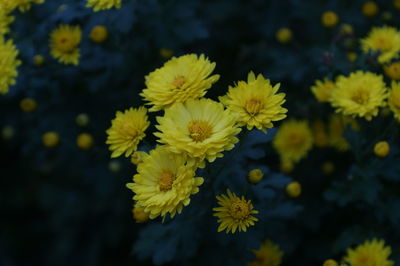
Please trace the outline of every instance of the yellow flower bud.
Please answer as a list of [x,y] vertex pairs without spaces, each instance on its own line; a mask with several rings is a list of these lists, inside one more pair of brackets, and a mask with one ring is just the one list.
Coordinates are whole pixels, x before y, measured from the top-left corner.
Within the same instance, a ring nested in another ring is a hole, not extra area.
[[301,190],[301,185],[300,183],[296,181],[291,181],[286,187],[286,192],[288,195],[289,196],[295,198],[299,196],[300,196],[302,189]]
[[323,13],[321,19],[322,25],[328,28],[329,28],[333,27],[337,25],[339,21],[339,19],[336,13],[331,11],[327,11]]
[[21,100],[20,105],[21,110],[25,112],[31,112],[35,111],[37,107],[37,103],[34,99],[30,98],[25,98]]
[[43,65],[45,60],[44,57],[45,56],[39,55],[35,55],[33,58],[33,64],[36,66],[41,66]]
[[143,163],[144,156],[145,158],[148,154],[146,152],[140,151],[136,151],[132,154],[131,159],[131,163],[135,165],[137,165],[141,163],[142,161]]
[[84,150],[88,150],[92,148],[94,143],[93,136],[87,133],[82,133],[78,135],[76,141],[78,147]]
[[248,177],[248,181],[251,183],[256,184],[260,182],[263,178],[264,176],[264,174],[261,169],[254,169],[250,171],[249,170]]
[[379,8],[375,2],[373,1],[368,1],[364,3],[362,7],[362,13],[367,17],[371,17],[376,16],[379,10]]
[[292,31],[288,28],[280,28],[276,33],[275,38],[276,36],[277,41],[283,44],[285,44],[291,41],[292,39]]
[[168,59],[173,56],[174,53],[173,50],[168,49],[164,48],[161,48],[159,51],[161,57],[165,59]]
[[91,31],[89,36],[92,41],[97,43],[101,43],[107,40],[108,36],[108,31],[106,27],[99,25],[94,27],[93,27]]
[[90,120],[89,116],[87,114],[83,113],[79,114],[76,118],[76,120],[75,120],[78,125],[82,127],[87,126]]
[[354,30],[353,29],[352,25],[348,24],[341,24],[340,30],[341,34],[352,34]]
[[390,151],[390,147],[388,142],[384,141],[379,141],[381,142],[376,143],[374,147],[374,152],[377,157],[381,157],[382,158],[386,157],[389,153]]
[[135,206],[132,211],[134,220],[137,222],[135,223],[144,223],[148,221],[149,219],[149,214],[144,211],[144,208]]
[[329,259],[325,261],[323,265],[324,266],[338,266],[338,264],[335,260]]
[[42,139],[43,145],[47,147],[54,147],[58,145],[60,141],[60,137],[58,133],[54,132],[45,132],[47,133],[43,134]]
[[395,62],[389,65],[385,65],[384,67],[384,71],[386,75],[390,78],[394,80],[400,80],[400,62]]

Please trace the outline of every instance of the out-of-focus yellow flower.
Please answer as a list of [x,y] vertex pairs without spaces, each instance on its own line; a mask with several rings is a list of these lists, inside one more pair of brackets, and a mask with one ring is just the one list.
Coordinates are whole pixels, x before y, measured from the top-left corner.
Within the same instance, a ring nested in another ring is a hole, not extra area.
[[339,266],[339,265],[336,261],[332,259],[330,259],[326,260],[323,264],[323,266]]
[[259,249],[257,250],[252,250],[256,258],[255,261],[250,262],[247,266],[277,266],[281,265],[282,262],[283,252],[279,247],[279,246],[275,244],[270,240],[266,239],[268,240],[263,241]]
[[396,28],[387,26],[381,27],[374,27],[370,32],[366,38],[361,39],[361,47],[364,53],[373,52],[380,52],[378,59],[379,63],[386,63],[390,62],[393,58],[398,58],[400,50],[400,32]]
[[160,56],[165,59],[169,59],[170,58],[174,55],[174,51],[170,49],[163,48],[162,47],[159,51]]
[[90,119],[88,115],[89,114],[83,113],[79,113],[81,114],[78,114],[75,120],[75,121],[79,126],[84,127],[88,125],[90,121]]
[[6,41],[1,34],[0,37],[0,56],[1,54],[0,63],[0,94],[4,94],[8,93],[10,87],[16,83],[16,78],[18,74],[17,68],[21,63],[21,61],[17,59],[19,52],[11,40]]
[[280,162],[280,171],[286,174],[288,174],[292,172],[294,168],[294,163],[290,160],[284,160]]
[[313,135],[314,143],[316,147],[321,148],[328,146],[329,140],[329,138],[325,124],[321,120],[317,120],[313,122],[311,128]]
[[7,13],[5,9],[2,8],[1,3],[0,5],[0,36],[2,36],[8,33],[9,33],[9,25],[13,22],[15,18]]
[[42,66],[44,63],[45,59],[43,55],[35,55],[33,58],[33,64],[36,66]]
[[379,11],[379,8],[375,1],[368,1],[364,3],[362,7],[362,13],[367,17],[373,17],[377,15]]
[[393,0],[393,4],[396,9],[400,10],[400,0]]
[[255,184],[259,183],[264,177],[264,174],[262,170],[260,169],[254,169],[250,171],[249,172],[247,177],[249,182]]
[[329,161],[325,162],[324,162],[322,166],[322,171],[325,175],[329,175],[333,173],[334,169],[334,165],[333,162]]
[[105,10],[113,8],[117,8],[117,9],[121,8],[121,4],[122,0],[86,0],[87,2],[87,3],[86,7],[90,7],[93,8],[93,11],[97,12],[101,10]]
[[0,8],[6,10],[7,13],[11,13],[13,11],[18,8],[20,10],[18,11],[24,12],[28,11],[33,3],[35,4],[39,4],[44,3],[44,0],[0,0]]
[[383,66],[385,74],[390,78],[394,80],[400,80],[400,61],[396,62],[395,62],[388,65]]
[[58,133],[56,132],[45,132],[47,133],[43,134],[42,139],[43,145],[47,147],[54,147],[58,145],[60,141],[60,137]]
[[333,27],[337,25],[339,21],[338,15],[335,12],[331,11],[327,11],[323,13],[321,19],[322,25],[328,28],[329,28]]
[[149,219],[149,214],[144,211],[144,208],[136,206],[132,209],[133,218],[136,222],[137,223],[146,223]]
[[377,157],[379,157],[383,158],[387,156],[389,154],[390,150],[390,146],[388,142],[386,141],[379,141],[381,142],[377,142],[374,147],[374,152]]
[[336,112],[355,117],[357,116],[370,120],[379,113],[379,107],[383,107],[386,105],[387,89],[385,84],[381,75],[377,75],[371,72],[356,71],[356,72],[351,73],[349,77],[339,76],[336,82],[336,88],[332,91],[331,98],[331,105],[336,108]]
[[400,82],[394,82],[393,80],[392,84],[391,89],[389,93],[388,102],[389,107],[392,111],[394,113],[394,117],[399,121],[400,121]]
[[79,63],[80,52],[79,45],[81,41],[81,31],[80,26],[61,25],[50,34],[50,50],[51,55],[61,63],[68,65],[69,64],[78,65]]
[[154,219],[159,216],[165,217],[168,213],[171,218],[182,212],[183,207],[189,205],[191,195],[196,194],[199,190],[199,186],[205,181],[200,177],[195,177],[195,168],[187,164],[185,156],[171,153],[164,147],[158,147],[154,150],[150,151],[149,155],[144,158],[142,163],[137,166],[137,173],[133,178],[133,183],[128,183],[127,187],[132,190],[135,194],[133,198],[136,202],[136,206],[144,208],[144,211],[149,214],[150,219]]
[[166,144],[172,153],[185,154],[190,157],[191,163],[200,163],[203,168],[205,159],[212,163],[217,158],[223,157],[222,151],[233,149],[238,140],[236,136],[241,130],[236,123],[236,117],[228,110],[224,110],[224,106],[220,103],[205,98],[198,100],[190,99],[183,104],[178,103],[167,109],[163,117],[157,117],[158,125],[155,127],[160,131],[153,134],[159,138],[158,142],[162,144]]
[[301,185],[300,183],[296,181],[291,181],[286,187],[286,192],[290,197],[295,198],[301,195],[302,190]]
[[353,249],[347,249],[347,254],[343,260],[348,263],[352,266],[367,266],[371,265],[388,266],[393,266],[395,261],[390,260],[389,257],[392,251],[390,246],[385,246],[385,240],[371,239],[366,241],[362,244]]
[[203,97],[208,89],[219,79],[219,75],[211,75],[216,65],[215,63],[212,63],[203,55],[198,56],[193,54],[177,57],[174,57],[163,65],[164,66],[152,72],[145,77],[146,89],[144,89],[140,95],[148,102],[147,105],[153,105],[148,111],[158,111],[169,107],[177,103],[183,103],[189,99],[197,99]]
[[224,96],[219,98],[222,103],[234,114],[237,116],[239,126],[246,126],[248,130],[252,130],[254,127],[265,132],[268,128],[272,128],[273,126],[272,122],[284,119],[286,116],[287,109],[283,108],[282,105],[285,101],[285,93],[278,93],[278,90],[281,84],[271,85],[269,80],[264,78],[260,73],[256,78],[255,73],[251,72],[248,75],[248,81],[239,81],[235,87],[229,87],[228,93]]
[[319,102],[329,102],[331,94],[335,87],[335,83],[330,80],[326,78],[323,80],[317,80],[315,81],[315,85],[311,87],[311,90],[314,95]]
[[13,138],[14,134],[14,128],[11,126],[6,126],[2,128],[2,138],[6,140],[9,140]]
[[20,107],[22,111],[27,112],[32,112],[36,110],[37,108],[37,103],[34,99],[30,98],[25,98],[20,101]]
[[143,162],[143,159],[147,156],[149,155],[146,152],[142,151],[136,151],[132,154],[131,159],[131,163],[135,165],[137,165]]
[[78,135],[76,141],[78,147],[84,150],[88,150],[92,148],[94,143],[94,141],[92,135],[87,133],[82,133]]
[[333,147],[339,151],[347,151],[349,148],[349,144],[345,138],[343,137],[343,133],[347,125],[350,125],[353,130],[359,130],[359,126],[355,120],[351,118],[337,115],[333,115],[330,117],[329,124],[329,145]]
[[348,24],[344,24],[346,23],[342,24],[341,23],[340,29],[340,33],[344,35],[348,35],[353,34],[354,30],[352,25]]
[[350,52],[346,54],[347,57],[350,62],[354,62],[357,58],[358,57],[357,53],[353,52]]
[[218,228],[218,232],[226,230],[226,233],[234,233],[237,231],[242,232],[246,232],[248,227],[253,226],[258,219],[251,214],[258,214],[258,211],[253,209],[253,206],[250,200],[246,200],[243,195],[241,198],[237,196],[228,189],[227,194],[223,194],[216,196],[218,203],[221,206],[213,208],[214,216],[218,217],[218,223],[220,224]]
[[125,153],[125,157],[129,156],[136,150],[139,143],[145,136],[145,132],[150,124],[148,120],[146,108],[142,107],[137,108],[132,108],[128,109],[123,112],[117,111],[115,118],[111,121],[112,125],[106,132],[108,135],[106,143],[110,145],[109,149],[112,151],[111,158],[117,157]]
[[274,147],[280,155],[282,161],[288,161],[297,162],[304,158],[312,147],[313,143],[313,139],[311,130],[308,125],[306,121],[289,120],[284,122],[279,128],[277,133],[274,138],[272,143]]
[[101,25],[96,25],[98,26],[93,27],[91,31],[89,36],[92,41],[97,43],[101,43],[106,41],[108,37],[108,31],[106,27]]
[[293,35],[291,30],[288,28],[280,28],[276,33],[275,38],[276,36],[277,41],[283,44],[289,43],[292,39]]

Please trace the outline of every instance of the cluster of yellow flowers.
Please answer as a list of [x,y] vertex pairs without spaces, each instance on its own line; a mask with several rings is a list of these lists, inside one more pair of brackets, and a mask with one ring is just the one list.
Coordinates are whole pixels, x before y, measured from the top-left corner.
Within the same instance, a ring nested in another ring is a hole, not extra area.
[[[278,92],[279,84],[272,86],[270,82],[261,75],[256,76],[253,72],[249,73],[247,81],[239,81],[235,86],[229,87],[228,94],[219,98],[220,102],[203,97],[220,76],[212,73],[216,65],[203,55],[189,54],[172,58],[161,67],[145,77],[146,88],[140,93],[149,107],[149,112],[163,111],[163,115],[156,117],[157,122],[155,136],[161,145],[147,153],[137,150],[139,142],[145,137],[145,132],[149,125],[147,110],[143,107],[129,109],[124,112],[117,112],[111,127],[107,131],[108,137],[106,142],[112,152],[111,157],[117,157],[123,154],[127,157],[131,155],[131,162],[137,165],[137,173],[133,178],[133,183],[126,184],[135,194],[134,216],[137,221],[142,221],[145,213],[151,220],[161,215],[164,219],[168,215],[172,218],[190,203],[190,196],[197,193],[205,179],[196,176],[196,168],[204,168],[207,162],[211,163],[224,156],[222,152],[232,150],[239,140],[238,135],[244,126],[249,130],[255,128],[265,131],[273,126],[272,122],[285,119],[287,110],[281,106],[285,101],[285,95]],[[217,195],[219,207],[213,208],[220,224],[218,231],[226,230],[228,232],[244,231],[258,219],[251,215],[257,213],[250,201],[228,190],[226,195]]]

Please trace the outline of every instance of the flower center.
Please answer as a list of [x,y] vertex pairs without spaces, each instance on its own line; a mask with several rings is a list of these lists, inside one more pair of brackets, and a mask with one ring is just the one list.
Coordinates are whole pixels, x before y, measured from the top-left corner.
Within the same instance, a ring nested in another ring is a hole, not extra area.
[[230,215],[234,218],[240,220],[244,219],[248,217],[250,213],[250,209],[249,205],[246,201],[239,199],[237,199],[230,205],[229,210]]
[[134,126],[130,123],[125,123],[121,125],[120,130],[121,135],[122,135],[127,139],[132,139],[136,137],[137,135],[137,131]]
[[207,121],[203,121],[199,120],[201,121],[191,121],[189,124],[188,128],[190,135],[191,138],[196,142],[201,142],[210,137],[212,133],[212,127]]
[[381,51],[386,51],[391,49],[391,44],[384,38],[378,38],[375,43],[375,45],[377,48],[378,49],[383,50]]
[[367,103],[369,99],[369,95],[367,91],[362,89],[357,89],[353,94],[351,98],[351,100],[358,104],[363,105]]
[[186,80],[186,78],[184,76],[180,75],[178,76],[176,76],[172,83],[173,86],[178,89],[181,89],[184,84],[185,84]]
[[291,146],[297,147],[301,145],[303,143],[303,139],[302,135],[297,133],[298,132],[294,132],[291,134],[290,135],[288,139],[288,142],[290,145]]
[[71,39],[66,37],[63,37],[59,39],[58,44],[58,49],[62,51],[67,53],[71,52],[75,49],[75,45]]
[[162,173],[160,177],[159,176],[158,184],[161,191],[166,191],[171,189],[174,180],[174,176],[171,170],[165,169]]
[[253,116],[254,115],[258,113],[259,113],[263,106],[262,102],[258,99],[251,98],[253,99],[248,100],[245,105],[245,108],[248,113]]

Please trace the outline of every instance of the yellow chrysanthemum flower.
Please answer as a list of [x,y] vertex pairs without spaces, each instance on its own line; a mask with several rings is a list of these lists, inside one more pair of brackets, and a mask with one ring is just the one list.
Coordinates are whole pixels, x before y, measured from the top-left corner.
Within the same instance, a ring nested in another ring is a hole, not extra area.
[[332,259],[330,259],[326,260],[323,264],[323,266],[339,266],[339,265],[336,261]]
[[79,26],[61,25],[51,33],[50,38],[50,43],[51,55],[61,63],[65,64],[69,64],[78,65],[79,63],[80,52],[79,45],[81,41],[81,30]]
[[101,25],[96,25],[98,26],[93,27],[89,35],[90,39],[94,42],[99,43],[105,42],[107,40],[108,36],[108,31],[106,27]]
[[390,146],[388,142],[386,141],[378,141],[374,146],[374,153],[377,157],[384,158],[390,153]]
[[372,17],[377,15],[379,11],[379,8],[375,1],[368,1],[364,3],[362,7],[362,13],[367,17]]
[[388,102],[388,104],[393,113],[395,118],[400,121],[400,82],[392,82],[391,89],[389,93]]
[[86,0],[87,2],[86,8],[87,7],[89,7],[93,8],[93,11],[97,12],[101,10],[105,10],[109,9],[114,8],[120,9],[122,0]]
[[17,8],[22,12],[24,12],[28,11],[33,3],[35,4],[39,4],[44,3],[44,0],[0,0],[0,8],[4,9],[8,13],[9,13],[13,11]]
[[250,200],[246,200],[243,195],[241,198],[237,196],[228,189],[227,190],[227,195],[222,194],[217,196],[216,197],[220,206],[213,208],[214,213],[213,215],[218,218],[218,223],[220,223],[218,228],[218,232],[226,230],[226,233],[235,233],[238,229],[239,233],[240,231],[246,232],[248,227],[253,226],[258,219],[251,214],[258,214],[258,210],[253,210],[253,206]]
[[368,120],[371,120],[373,116],[377,116],[380,107],[384,107],[386,104],[385,100],[387,97],[387,90],[382,76],[369,72],[358,71],[351,73],[349,77],[340,76],[336,82],[336,88],[332,91],[331,98],[331,103],[333,107],[336,107],[336,111],[346,115],[362,117]]
[[136,223],[146,223],[149,219],[149,214],[144,211],[144,208],[136,206],[134,206],[133,210],[132,208],[133,219],[134,219]]
[[147,156],[149,155],[146,152],[142,151],[136,151],[132,154],[131,159],[131,163],[135,165],[137,165],[143,162],[143,159]]
[[155,70],[145,77],[146,89],[140,94],[149,105],[153,105],[148,111],[158,111],[169,107],[176,103],[182,103],[189,99],[197,99],[203,97],[208,89],[219,79],[219,75],[214,75],[210,76],[214,69],[216,64],[211,62],[203,55],[198,56],[194,54],[189,54],[177,58],[175,57],[168,61],[160,68]]
[[311,130],[308,125],[306,121],[288,120],[290,121],[283,122],[275,136],[273,140],[273,145],[279,154],[282,161],[288,161],[297,162],[304,158],[311,149],[313,145],[313,139]]
[[264,178],[264,174],[262,170],[260,169],[254,169],[250,171],[249,172],[247,176],[248,181],[253,184],[257,184],[258,183]]
[[153,133],[159,138],[158,143],[166,144],[171,151],[179,154],[183,153],[192,158],[194,162],[201,163],[206,159],[212,163],[216,158],[223,157],[222,151],[234,149],[234,144],[238,142],[236,135],[242,130],[236,124],[236,117],[228,110],[224,110],[223,104],[207,99],[196,100],[192,99],[183,103],[179,103],[167,109],[163,117],[157,117],[158,124],[156,127],[160,132]]
[[150,220],[160,216],[165,217],[168,213],[172,219],[176,213],[181,213],[184,206],[190,205],[190,195],[195,194],[199,191],[199,186],[205,181],[200,177],[195,177],[195,168],[188,165],[185,156],[171,153],[166,148],[161,146],[151,151],[149,155],[143,158],[143,162],[138,165],[137,169],[137,173],[133,178],[134,183],[128,183],[127,187],[132,190],[136,195],[132,198],[136,201],[137,207],[143,207],[145,212],[149,214]]
[[11,40],[6,41],[0,34],[0,56],[1,54],[0,61],[0,94],[4,94],[8,93],[10,87],[16,83],[16,78],[18,74],[17,68],[21,63],[21,61],[17,59],[19,52]]
[[339,21],[339,17],[338,16],[335,12],[331,11],[327,11],[323,13],[321,17],[321,21],[322,25],[328,28],[329,28],[333,27],[337,25]]
[[248,263],[248,266],[277,266],[281,265],[282,262],[283,252],[279,247],[279,246],[275,244],[270,240],[266,240],[264,241],[263,241],[259,249],[257,250],[252,250],[252,251],[256,257],[256,260],[252,262]]
[[335,83],[330,80],[326,78],[323,80],[317,80],[315,81],[315,85],[311,87],[311,90],[314,95],[319,102],[329,102],[331,94],[331,93],[335,87]]
[[387,26],[381,27],[374,27],[370,32],[367,37],[361,40],[361,46],[364,53],[368,53],[370,51],[376,52],[380,52],[378,59],[379,63],[386,63],[390,61],[395,58],[398,58],[400,50],[400,32],[396,28]]
[[220,97],[220,101],[231,111],[238,117],[238,122],[239,126],[247,126],[248,131],[254,128],[254,127],[265,132],[267,128],[272,128],[273,126],[272,121],[278,121],[284,119],[286,116],[287,109],[283,108],[282,105],[285,101],[285,93],[277,93],[280,84],[277,84],[273,87],[268,79],[266,79],[260,74],[256,77],[252,71],[248,75],[248,81],[239,81],[235,87],[230,87],[228,92],[225,96]]
[[0,4],[0,36],[7,34],[9,31],[9,24],[10,24],[14,21],[14,17],[7,14],[4,9],[3,10]]
[[311,128],[313,135],[314,142],[315,146],[319,148],[323,148],[327,146],[329,141],[329,137],[327,132],[325,124],[321,120],[317,120],[312,123]]
[[146,108],[142,107],[137,108],[132,108],[128,109],[123,112],[117,111],[115,119],[111,121],[112,125],[106,132],[108,135],[106,142],[106,144],[110,144],[109,150],[112,151],[111,158],[117,157],[125,153],[125,157],[129,156],[136,150],[139,143],[145,136],[145,132],[150,124],[148,120]]
[[384,71],[386,75],[387,76],[391,79],[396,80],[400,80],[400,60],[399,62],[395,62],[389,65],[385,65],[384,67]]
[[289,43],[292,39],[293,35],[291,30],[288,28],[281,28],[276,32],[275,36],[278,42],[282,43],[283,44]]
[[389,259],[391,252],[391,246],[385,246],[384,240],[371,239],[373,240],[366,241],[362,244],[353,249],[349,248],[347,251],[347,255],[343,260],[348,263],[352,266],[390,266],[395,265],[393,261]]
[[345,138],[343,137],[343,133],[347,125],[350,125],[353,130],[358,130],[359,128],[358,124],[357,124],[356,120],[353,119],[348,117],[344,117],[339,115],[332,115],[329,120],[329,144],[332,148],[333,147],[339,151],[345,151],[349,149],[349,144]]

